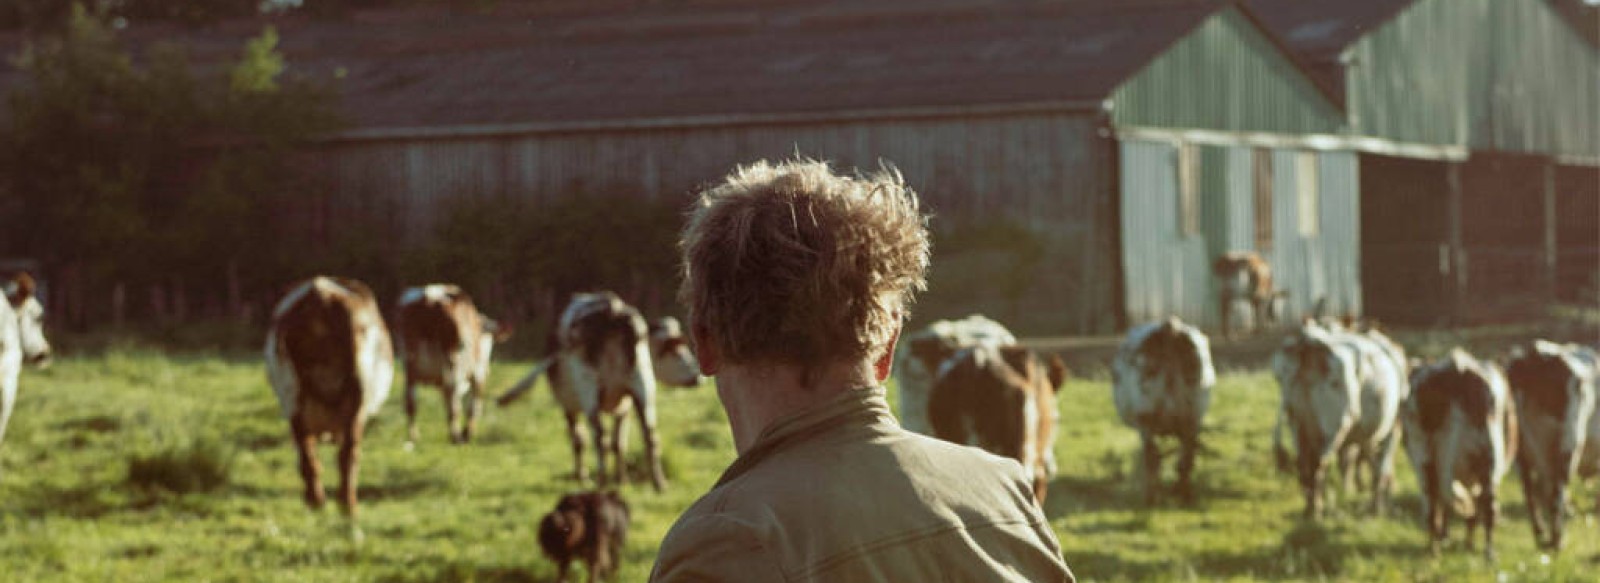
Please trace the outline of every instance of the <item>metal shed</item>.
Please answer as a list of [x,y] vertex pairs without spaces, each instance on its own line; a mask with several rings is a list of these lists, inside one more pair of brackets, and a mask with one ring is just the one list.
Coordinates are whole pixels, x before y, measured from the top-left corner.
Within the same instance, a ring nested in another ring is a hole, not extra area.
[[[1228,249],[1260,249],[1275,265],[1297,311],[1326,296],[1341,310],[1360,311],[1355,145],[1344,138],[1344,113],[1246,7],[1238,2],[1154,0],[939,1],[730,3],[520,14],[409,11],[348,20],[277,22],[282,49],[301,72],[336,83],[352,126],[319,144],[306,160],[325,179],[324,198],[289,216],[313,225],[352,220],[375,226],[403,245],[427,237],[444,204],[463,197],[559,197],[588,184],[655,198],[683,197],[738,163],[801,153],[864,169],[891,160],[919,191],[941,229],[996,223],[1020,226],[1043,249],[1036,263],[1020,263],[1001,252],[942,258],[919,314],[936,318],[983,310],[1027,333],[1095,333],[1174,313],[1209,327],[1217,323],[1210,259]],[[228,25],[181,34],[197,55],[225,54],[260,27]],[[129,32],[151,39],[171,36],[171,29]]]
[[1386,139],[1405,146],[1395,151],[1374,150],[1361,161],[1364,251],[1368,309],[1380,318],[1421,323],[1449,319],[1495,319],[1537,313],[1559,294],[1573,300],[1600,269],[1600,229],[1591,217],[1598,193],[1586,178],[1600,174],[1600,54],[1578,20],[1595,14],[1564,0],[1354,0],[1336,3],[1283,0],[1248,0],[1265,22],[1310,63],[1317,79],[1344,100],[1352,134]]

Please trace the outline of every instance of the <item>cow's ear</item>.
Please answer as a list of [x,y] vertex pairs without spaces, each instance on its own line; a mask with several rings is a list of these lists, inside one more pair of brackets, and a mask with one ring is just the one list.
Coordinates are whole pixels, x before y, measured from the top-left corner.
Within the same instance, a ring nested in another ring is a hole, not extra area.
[[514,326],[508,324],[504,324],[494,320],[485,319],[484,330],[493,336],[494,342],[504,342],[510,338],[514,332]]
[[19,272],[11,278],[11,281],[7,291],[8,300],[15,306],[20,306],[35,295],[36,283],[30,274],[23,272]]
[[1058,355],[1053,354],[1049,357],[1048,366],[1048,377],[1051,390],[1054,391],[1059,389],[1065,381],[1069,373],[1067,368],[1064,363]]

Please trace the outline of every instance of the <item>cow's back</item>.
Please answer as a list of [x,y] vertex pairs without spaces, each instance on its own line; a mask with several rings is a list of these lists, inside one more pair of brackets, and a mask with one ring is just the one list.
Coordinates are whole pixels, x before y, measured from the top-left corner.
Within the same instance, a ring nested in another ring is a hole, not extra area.
[[[408,375],[418,381],[442,384],[459,380],[451,377],[460,373],[469,372],[473,361],[471,353],[476,346],[468,335],[469,328],[476,325],[476,308],[457,286],[434,284],[426,286],[410,288],[404,293],[396,310],[396,330]],[[462,321],[469,316],[473,317],[471,322]]]
[[347,414],[372,415],[386,398],[392,378],[393,353],[390,339],[371,290],[358,281],[344,278],[316,277],[297,285],[276,307],[266,349],[270,375],[284,415],[304,414],[307,422],[324,431],[336,431]]
[[974,314],[959,320],[941,320],[934,322],[924,329],[903,337],[895,358],[894,369],[899,395],[899,417],[903,427],[918,433],[931,434],[932,430],[927,411],[930,391],[942,364],[962,349],[975,346],[1011,346],[1017,343],[1015,336],[1000,323],[978,314]]
[[1113,395],[1119,417],[1130,426],[1162,433],[1176,431],[1182,426],[1198,423],[1209,407],[1210,391],[1215,382],[1215,372],[1211,362],[1209,343],[1202,333],[1174,319],[1167,322],[1149,323],[1134,328],[1119,348],[1113,363]]

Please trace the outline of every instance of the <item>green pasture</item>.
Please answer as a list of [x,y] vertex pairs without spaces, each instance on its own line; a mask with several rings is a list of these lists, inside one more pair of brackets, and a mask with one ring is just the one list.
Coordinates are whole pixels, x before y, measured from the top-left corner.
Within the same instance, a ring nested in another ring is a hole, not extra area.
[[[16,415],[0,449],[0,575],[5,581],[551,581],[555,568],[539,555],[534,536],[538,519],[565,492],[577,489],[560,415],[545,389],[507,408],[490,408],[477,441],[465,447],[446,444],[440,396],[429,389],[421,398],[423,441],[413,452],[404,448],[404,417],[397,390],[366,436],[361,479],[363,542],[352,541],[345,521],[333,507],[314,514],[301,504],[293,449],[258,358],[251,353],[168,353],[135,345],[114,345],[93,354],[62,358],[50,370],[25,371]],[[1061,392],[1060,471],[1045,507],[1072,567],[1084,581],[1292,580],[1325,581],[1600,581],[1600,528],[1594,519],[1596,484],[1581,488],[1567,552],[1549,557],[1535,550],[1515,474],[1505,482],[1498,565],[1456,545],[1433,558],[1417,519],[1419,501],[1410,467],[1402,456],[1396,508],[1386,519],[1364,515],[1365,495],[1343,496],[1333,516],[1315,525],[1300,520],[1301,502],[1292,477],[1275,473],[1269,444],[1277,388],[1260,370],[1225,370],[1216,389],[1197,472],[1198,503],[1188,509],[1171,502],[1144,509],[1134,462],[1138,436],[1117,421],[1104,378],[1074,378]],[[620,581],[644,581],[662,536],[678,514],[709,486],[733,457],[731,439],[711,386],[662,392],[659,405],[669,489],[659,495],[641,482],[623,489],[635,515]],[[530,366],[528,362],[500,362],[491,386],[502,390]],[[323,447],[324,466],[334,466],[334,449]],[[631,456],[641,454],[637,431],[632,432]]]

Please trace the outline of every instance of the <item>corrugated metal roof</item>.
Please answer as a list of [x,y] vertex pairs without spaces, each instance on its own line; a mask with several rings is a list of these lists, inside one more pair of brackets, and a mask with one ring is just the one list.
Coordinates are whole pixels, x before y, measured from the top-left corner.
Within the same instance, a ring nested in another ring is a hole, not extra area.
[[[1193,0],[1052,0],[1029,2],[998,0],[930,0],[913,2],[738,5],[515,19],[492,15],[422,13],[342,22],[295,20],[276,21],[282,47],[297,70],[315,77],[337,78],[350,119],[357,128],[562,122],[737,114],[759,114],[1099,100],[1225,3]],[[197,63],[235,56],[244,37],[259,31],[260,21],[180,33],[159,26],[128,32],[135,44],[161,39],[182,41]]]

